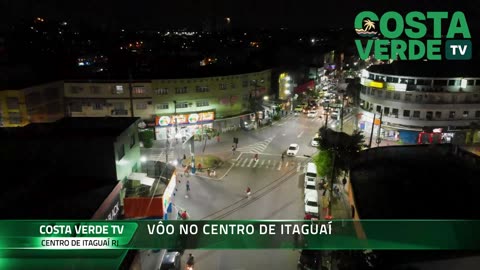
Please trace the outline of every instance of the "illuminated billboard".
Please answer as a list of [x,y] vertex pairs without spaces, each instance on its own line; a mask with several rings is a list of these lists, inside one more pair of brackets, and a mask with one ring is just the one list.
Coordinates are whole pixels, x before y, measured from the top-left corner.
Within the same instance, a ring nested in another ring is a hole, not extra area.
[[175,122],[177,125],[194,124],[199,124],[212,122],[215,119],[213,110],[209,112],[203,112],[187,114],[182,114],[162,116],[157,116],[155,122],[157,126],[163,127],[175,125]]

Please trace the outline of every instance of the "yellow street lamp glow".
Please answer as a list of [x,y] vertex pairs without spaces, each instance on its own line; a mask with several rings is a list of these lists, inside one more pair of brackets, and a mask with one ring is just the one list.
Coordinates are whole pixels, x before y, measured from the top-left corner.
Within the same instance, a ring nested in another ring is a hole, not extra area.
[[289,90],[285,90],[285,94],[289,95],[290,93],[290,91]]
[[267,100],[268,102],[269,98],[268,96],[264,96],[263,98],[266,102]]

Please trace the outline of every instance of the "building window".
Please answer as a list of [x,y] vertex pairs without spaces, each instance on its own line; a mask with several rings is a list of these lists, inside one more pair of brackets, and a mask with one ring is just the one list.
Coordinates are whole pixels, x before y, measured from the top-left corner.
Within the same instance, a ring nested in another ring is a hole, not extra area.
[[449,118],[451,119],[455,118],[455,113],[456,115],[455,111],[450,111],[449,114]]
[[121,160],[125,155],[125,151],[124,146],[125,145],[121,144],[117,147],[117,154],[118,160]]
[[412,94],[405,94],[405,101],[411,101]]
[[442,116],[442,112],[440,111],[436,111],[435,114],[435,118],[437,119],[441,119]]
[[234,89],[236,88],[236,86],[234,82],[231,83],[231,88]]
[[434,80],[434,86],[446,86],[447,84],[447,80]]
[[156,95],[168,95],[168,88],[158,88],[160,89],[155,89],[154,92]]
[[19,112],[9,112],[8,115],[9,120],[10,124],[20,124],[22,121],[21,116]]
[[417,102],[421,102],[422,100],[423,95],[416,95],[415,98],[416,103]]
[[378,105],[376,107],[376,112],[381,112],[381,107],[382,106]]
[[392,92],[390,91],[386,91],[385,94],[385,98],[387,99],[391,99],[392,97]]
[[133,148],[135,146],[136,142],[135,134],[132,134],[130,140],[130,148]]
[[147,108],[147,104],[146,102],[142,102],[140,103],[136,103],[136,109],[139,110],[146,110]]
[[133,89],[133,94],[141,94],[141,95],[146,93],[146,89],[142,86],[134,86]]
[[392,108],[392,114],[394,117],[398,117],[399,110],[394,108],[393,110]]
[[176,104],[176,108],[179,109],[184,108],[188,108],[188,103],[186,102],[177,102]]
[[209,106],[209,101],[197,101],[196,104],[197,107],[202,107]]
[[196,92],[202,93],[210,91],[208,89],[208,87],[204,86],[203,86],[197,86],[196,88]]
[[460,80],[449,80],[448,83],[449,86],[460,86],[461,82]]
[[387,77],[387,82],[394,83],[398,83],[398,77]]
[[414,119],[415,118],[419,118],[420,116],[420,111],[414,111],[413,114]]
[[157,110],[164,110],[169,109],[169,104],[167,103],[163,103],[161,104],[157,104],[156,107]]
[[388,107],[384,107],[384,113],[385,115],[389,115],[390,111],[390,108]]
[[423,85],[430,86],[432,81],[430,80],[426,80],[418,79],[417,81],[417,85]]
[[463,116],[464,118],[468,118],[469,114],[469,111],[463,111]]
[[82,106],[81,102],[75,102],[70,104],[70,111],[73,112],[82,112]]
[[17,97],[8,97],[6,101],[7,103],[7,110],[12,109],[19,109],[19,101]]
[[122,85],[117,85],[113,88],[112,93],[115,94],[120,95],[124,93],[124,90]]
[[243,88],[244,87],[248,87],[248,80],[243,80],[242,83]]
[[396,92],[395,91],[393,98],[395,100],[399,100],[401,96],[400,93]]
[[78,94],[82,92],[83,91],[83,87],[77,86],[71,86],[70,91],[73,94]]
[[93,110],[102,110],[103,108],[103,104],[101,103],[93,103]]
[[474,80],[467,80],[467,85],[469,86],[473,86],[474,84]]
[[90,91],[91,93],[97,95],[95,94],[100,94],[101,90],[102,89],[98,86],[90,86]]
[[403,116],[406,117],[410,117],[410,110],[404,110],[403,112]]
[[475,118],[480,118],[480,111],[475,111]]
[[226,90],[227,88],[227,84],[225,83],[220,83],[219,86],[220,90]]
[[431,111],[427,111],[426,114],[426,119],[428,120],[432,120],[433,118],[433,112]]
[[253,86],[257,85],[257,81],[255,80],[251,80],[250,82],[250,86]]
[[177,87],[179,88],[175,88],[175,93],[178,94],[183,94],[187,93],[187,87]]

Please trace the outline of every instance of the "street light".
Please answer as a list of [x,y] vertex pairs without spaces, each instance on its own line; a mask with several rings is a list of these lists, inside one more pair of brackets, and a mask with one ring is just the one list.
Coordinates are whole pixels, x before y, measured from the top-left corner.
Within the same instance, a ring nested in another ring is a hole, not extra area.
[[268,102],[269,98],[268,96],[264,96],[263,98],[266,102],[267,100]]
[[147,159],[145,156],[142,156],[140,159],[141,162],[144,163],[148,160]]

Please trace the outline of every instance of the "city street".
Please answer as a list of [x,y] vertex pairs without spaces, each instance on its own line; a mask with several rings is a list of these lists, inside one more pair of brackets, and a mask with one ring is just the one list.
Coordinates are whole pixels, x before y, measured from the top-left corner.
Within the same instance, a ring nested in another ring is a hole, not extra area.
[[[193,220],[226,219],[232,220],[249,219],[303,219],[304,214],[303,191],[303,169],[310,156],[317,152],[316,148],[310,145],[313,136],[324,123],[324,118],[308,118],[303,113],[297,116],[291,115],[285,117],[269,126],[250,131],[238,131],[222,136],[221,142],[209,141],[203,153],[203,143],[195,142],[195,154],[207,154],[222,153],[230,157],[224,165],[228,167],[225,176],[219,176],[220,181],[196,176],[181,176],[174,202],[177,208],[186,209]],[[259,269],[263,268],[296,269],[296,265],[299,255],[298,251],[288,250],[194,250],[185,252],[184,261],[189,252],[193,253],[196,258],[196,268],[201,269]],[[298,154],[294,157],[284,157],[283,162],[281,156],[291,143],[296,143],[300,146]],[[233,137],[239,137],[237,152],[232,156],[231,149]],[[150,158],[157,156],[165,156],[165,150],[156,149],[151,152]],[[175,157],[176,153],[183,155],[181,146],[171,149],[170,157]],[[186,180],[190,183],[191,190],[187,199],[186,196]],[[245,189],[251,187],[252,193],[250,198],[246,198]],[[258,154],[258,161],[254,160],[254,154]]]

